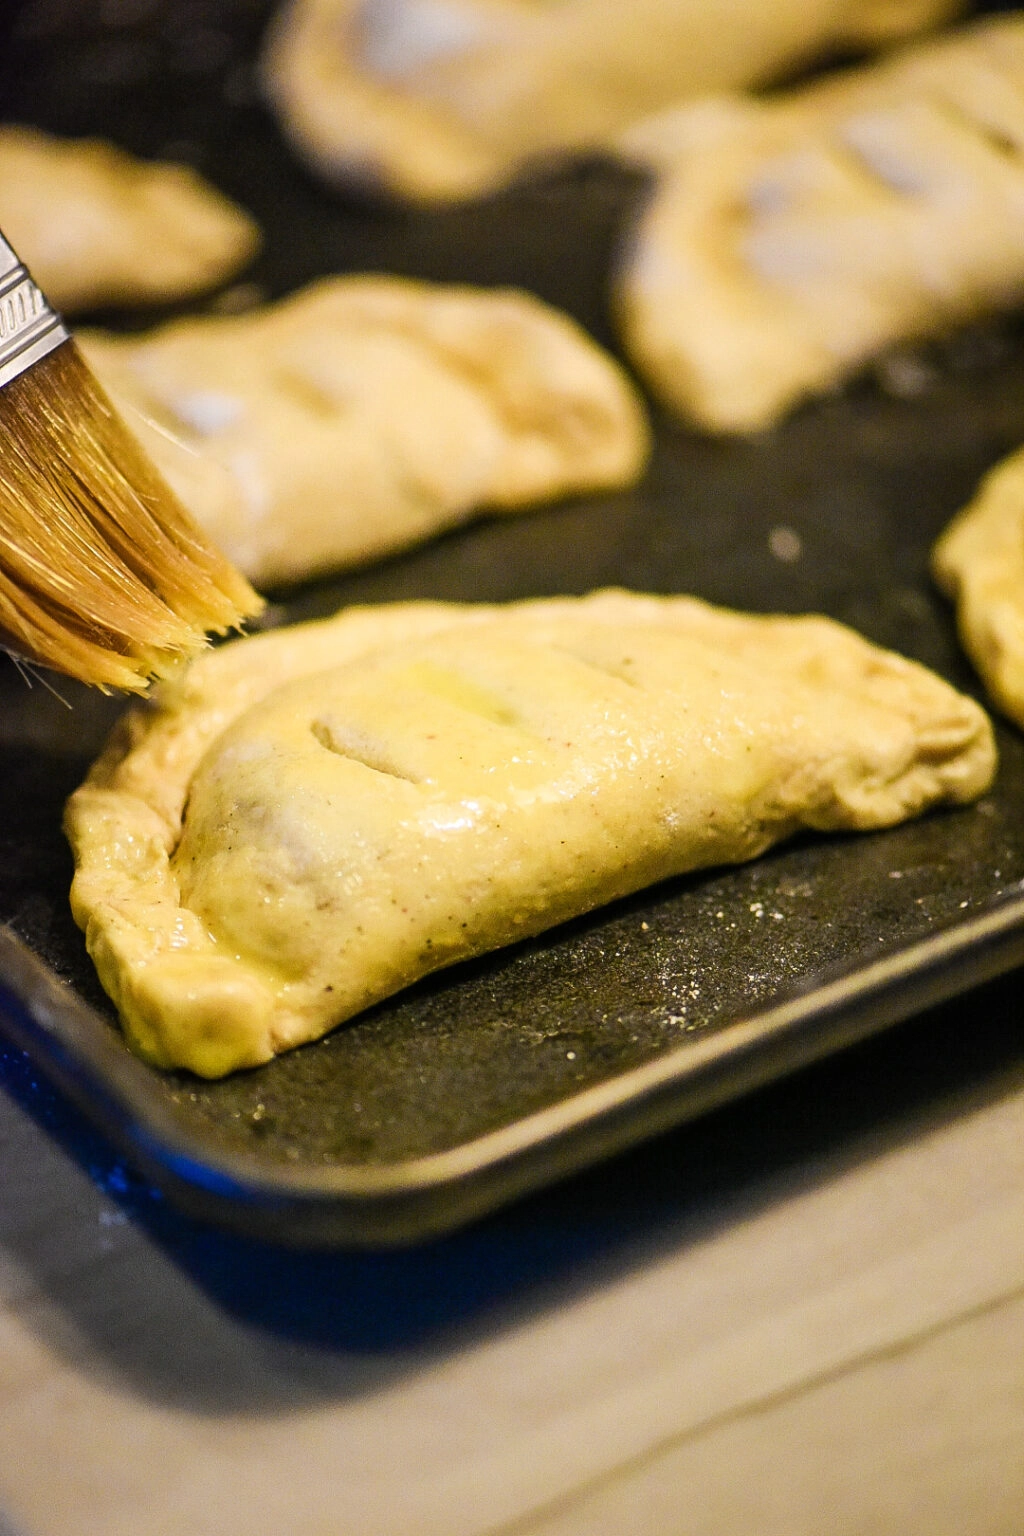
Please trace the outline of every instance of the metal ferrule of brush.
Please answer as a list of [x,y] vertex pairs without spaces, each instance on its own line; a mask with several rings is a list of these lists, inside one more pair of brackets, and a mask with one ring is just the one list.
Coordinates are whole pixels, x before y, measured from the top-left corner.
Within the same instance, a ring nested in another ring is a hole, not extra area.
[[51,307],[13,250],[0,234],[0,388],[9,383],[69,338],[70,334],[59,315]]

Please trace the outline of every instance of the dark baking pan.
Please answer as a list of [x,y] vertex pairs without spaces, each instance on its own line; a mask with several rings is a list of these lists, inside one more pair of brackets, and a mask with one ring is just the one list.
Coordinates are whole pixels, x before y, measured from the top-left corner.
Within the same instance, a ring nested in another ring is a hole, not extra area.
[[[982,803],[873,836],[803,838],[748,866],[676,880],[518,947],[438,975],[310,1046],[218,1084],[150,1070],[126,1051],[67,909],[70,860],[59,829],[63,801],[82,776],[121,706],[68,684],[56,696],[0,662],[0,955],[2,1027],[185,1210],[260,1236],[302,1243],[390,1244],[436,1233],[1024,962],[1024,740],[1000,726],[1001,771]],[[745,609],[826,612],[973,689],[946,606],[927,578],[929,545],[990,464],[1024,438],[1024,351],[1012,323],[901,358],[757,439],[713,444],[659,419],[652,468],[636,492],[557,505],[514,520],[486,520],[370,570],[277,595],[285,618],[318,616],[345,602],[420,597],[492,600],[617,584],[657,591],[686,591]],[[644,186],[638,179],[596,163],[543,177],[482,203],[429,216],[331,197],[299,171],[254,95],[251,64],[262,18],[256,4],[95,6],[25,5],[4,44],[5,115],[69,133],[104,132],[136,151],[187,156],[262,218],[268,244],[250,279],[273,296],[323,271],[372,269],[528,287],[570,311],[610,342],[605,290],[616,243]]]

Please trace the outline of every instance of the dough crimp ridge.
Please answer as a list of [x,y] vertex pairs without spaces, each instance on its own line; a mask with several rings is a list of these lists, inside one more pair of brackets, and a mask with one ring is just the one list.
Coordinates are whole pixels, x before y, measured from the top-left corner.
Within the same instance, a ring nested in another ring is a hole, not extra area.
[[226,644],[159,689],[155,707],[131,710],[67,808],[66,827],[76,858],[72,908],[134,1048],[155,1064],[213,1076],[258,1063],[326,1031],[429,972],[536,933],[611,900],[683,871],[753,858],[799,828],[852,831],[889,826],[940,803],[964,804],[986,791],[996,766],[992,729],[984,711],[920,665],[879,649],[828,618],[744,616],[689,598],[606,592],[497,606],[417,602],[345,610],[332,619]]

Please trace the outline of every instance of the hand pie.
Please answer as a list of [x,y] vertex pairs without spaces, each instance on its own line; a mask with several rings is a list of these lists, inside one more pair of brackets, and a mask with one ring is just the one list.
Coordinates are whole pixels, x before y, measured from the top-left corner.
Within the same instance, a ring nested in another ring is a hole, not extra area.
[[889,826],[941,802],[966,803],[989,786],[996,758],[985,713],[928,671],[823,618],[744,617],[694,600],[605,591],[583,599],[538,600],[501,607],[413,603],[345,610],[333,619],[239,641],[209,653],[158,693],[157,708],[132,710],[67,808],[66,827],[77,859],[71,905],[133,1045],[154,1064],[217,1076],[314,1038],[427,973],[528,936],[649,884],[694,868],[750,859],[800,828],[856,830]]
[[181,320],[140,338],[78,334],[87,359],[165,477],[203,527],[250,579],[264,586],[375,558],[462,521],[479,509],[512,510],[540,500],[629,484],[641,474],[648,450],[646,421],[639,397],[617,365],[571,320],[524,293],[440,286],[394,278],[351,277],[322,280],[286,301],[245,315]]
[[960,8],[958,0],[667,0],[329,0],[292,0],[273,26],[263,65],[268,94],[298,152],[331,181],[374,185],[406,198],[428,202],[471,197],[509,182],[527,161],[601,146],[624,125],[684,96],[760,82],[834,48],[874,46],[941,20]]
[[68,313],[106,305],[133,305],[176,300],[216,287],[252,258],[261,238],[255,221],[188,167],[139,160],[103,140],[63,140],[28,127],[0,126],[0,227],[53,305]]
[[934,548],[932,566],[938,584],[955,603],[961,642],[976,667],[995,705],[1024,728],[1024,450],[1019,450],[987,474],[974,500],[956,516]]
[[1024,287],[1024,16],[989,21],[772,100],[713,98],[637,126],[619,140],[621,153],[657,170],[661,179],[633,237],[618,284],[618,307],[625,347],[656,393],[684,417],[714,432],[748,431],[769,425],[802,398],[832,389],[881,350],[1020,302]]

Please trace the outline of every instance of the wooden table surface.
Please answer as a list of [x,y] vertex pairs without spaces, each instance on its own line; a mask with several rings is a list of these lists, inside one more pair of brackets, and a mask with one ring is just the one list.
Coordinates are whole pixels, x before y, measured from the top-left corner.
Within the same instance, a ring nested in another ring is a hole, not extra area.
[[1019,975],[1013,975],[442,1241],[392,1254],[292,1253],[209,1231],[169,1210],[11,1049],[0,1055],[0,1530],[3,1536],[362,1536],[825,1536],[1020,1536],[1024,1526],[1024,1062]]

